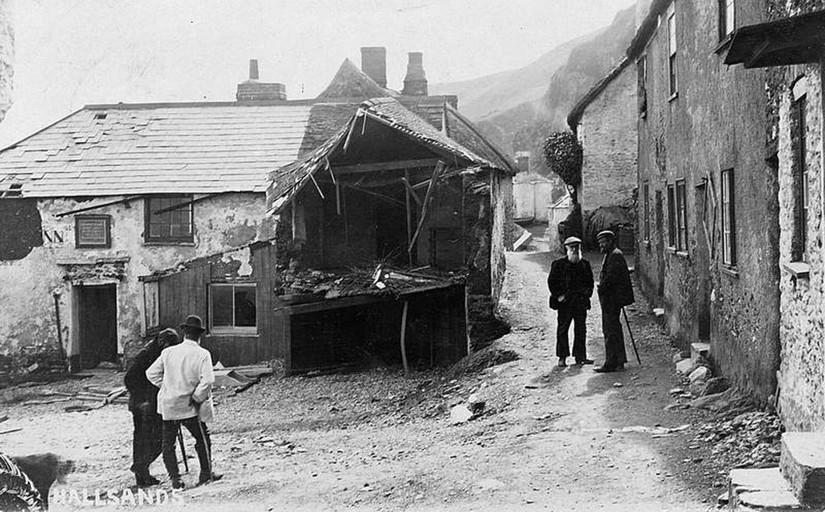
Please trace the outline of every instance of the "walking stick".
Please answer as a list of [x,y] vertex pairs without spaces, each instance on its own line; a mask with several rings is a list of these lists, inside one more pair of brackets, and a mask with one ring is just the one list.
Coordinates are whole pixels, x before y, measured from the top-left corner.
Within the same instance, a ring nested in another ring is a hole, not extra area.
[[641,366],[641,362],[635,341],[628,319],[625,309],[622,306],[622,312],[624,316],[625,322],[626,323],[633,347],[638,362]]
[[185,451],[183,434],[182,433],[181,425],[179,423],[177,427],[177,435],[180,446],[184,467],[187,474],[189,471],[188,462]]

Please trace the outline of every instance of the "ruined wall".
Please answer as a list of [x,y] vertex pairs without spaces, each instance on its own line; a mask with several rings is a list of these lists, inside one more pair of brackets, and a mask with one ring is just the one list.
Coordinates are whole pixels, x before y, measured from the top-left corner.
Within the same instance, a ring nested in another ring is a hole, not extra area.
[[[775,372],[778,366],[779,319],[777,250],[778,220],[776,172],[765,162],[765,71],[723,65],[725,53],[719,48],[717,6],[714,2],[676,2],[678,94],[672,98],[669,89],[667,26],[665,18],[647,48],[647,116],[639,120],[639,171],[640,209],[645,207],[640,195],[645,180],[650,186],[651,239],[646,243],[642,236],[644,212],[640,211],[638,268],[643,289],[655,303],[666,308],[669,330],[684,347],[699,339],[703,329],[709,329],[713,358],[724,374],[736,384],[752,391],[757,400],[768,401],[775,388]],[[719,206],[721,170],[735,169],[736,240],[738,260],[735,268],[723,268],[720,259],[721,210]],[[667,185],[685,179],[688,239],[686,251],[668,249]],[[757,0],[737,2],[737,26],[760,23],[765,19],[764,1]],[[708,227],[708,239],[704,235],[703,226]],[[709,317],[708,328],[702,320]]]
[[578,131],[583,147],[582,185],[578,196],[584,211],[591,211],[603,206],[624,204],[631,200],[633,191],[637,183],[637,113],[635,68],[631,66],[620,73],[585,110],[582,116]]
[[491,251],[492,297],[494,307],[498,306],[506,268],[505,253],[509,245],[507,239],[508,223],[512,222],[513,200],[513,184],[511,176],[500,173],[494,173],[491,178],[492,182],[491,188],[493,215]]
[[111,215],[111,249],[75,249],[75,215],[56,217],[61,213],[117,200],[113,197],[84,201],[69,199],[45,199],[38,201],[43,234],[43,245],[35,248],[23,259],[0,262],[0,355],[5,363],[24,364],[57,351],[57,336],[53,293],[58,293],[63,341],[68,354],[79,354],[74,324],[77,312],[73,310],[73,285],[113,283],[117,285],[117,303],[118,353],[122,354],[128,345],[138,340],[144,329],[144,308],[143,285],[137,277],[171,267],[183,261],[211,254],[271,235],[272,223],[265,216],[265,202],[262,194],[226,194],[194,204],[195,243],[190,245],[143,245],[144,201],[140,199],[103,207],[87,213]]

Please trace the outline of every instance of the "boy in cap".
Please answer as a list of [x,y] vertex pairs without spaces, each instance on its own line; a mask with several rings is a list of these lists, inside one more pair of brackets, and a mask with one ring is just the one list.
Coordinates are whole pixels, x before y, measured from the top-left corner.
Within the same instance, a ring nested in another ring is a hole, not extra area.
[[211,354],[199,345],[199,339],[205,330],[201,318],[191,314],[180,327],[184,334],[184,341],[178,345],[164,350],[159,357],[146,372],[146,376],[155,386],[159,387],[157,411],[163,416],[162,439],[162,456],[174,489],[183,488],[175,452],[175,444],[177,433],[182,424],[196,440],[195,449],[199,459],[200,469],[199,485],[222,478],[212,472],[211,455],[211,443],[206,423],[213,421],[213,407],[211,395],[211,388],[215,380],[212,365]]
[[571,323],[574,323],[574,335],[573,354],[577,365],[591,364],[594,362],[586,357],[586,318],[594,285],[591,267],[588,261],[582,257],[581,250],[582,241],[576,237],[568,237],[564,242],[567,255],[552,262],[548,280],[550,295],[549,307],[557,311],[556,352],[559,367],[567,367],[566,358],[570,355],[569,340],[569,330]]
[[634,296],[629,271],[622,251],[616,247],[615,234],[608,229],[597,233],[597,238],[601,252],[605,254],[599,280],[598,291],[602,314],[602,325],[605,343],[605,360],[602,366],[593,370],[600,373],[620,370],[627,361],[622,327],[620,321],[620,314],[623,307],[634,302]]

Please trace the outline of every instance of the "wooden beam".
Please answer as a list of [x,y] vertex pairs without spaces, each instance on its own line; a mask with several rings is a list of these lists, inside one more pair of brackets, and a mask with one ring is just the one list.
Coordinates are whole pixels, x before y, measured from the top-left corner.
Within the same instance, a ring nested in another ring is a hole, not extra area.
[[763,56],[770,45],[770,41],[764,41],[756,48],[755,48],[747,60],[745,61],[744,66],[745,68],[749,68],[753,67],[754,63],[758,60]]
[[351,185],[346,185],[346,187],[355,190],[359,191],[366,194],[374,196],[397,205],[404,206],[404,203],[399,200],[393,198],[367,189],[361,188],[356,187]]
[[[407,237],[408,244],[410,244],[412,239],[412,231],[411,198],[411,194],[414,194],[409,185],[409,171],[405,169],[405,176],[402,180],[406,187],[405,194]],[[410,266],[413,266],[413,256],[411,251],[408,251],[408,257]],[[416,195],[416,200],[420,206],[420,202]]]
[[439,176],[445,167],[443,162],[439,161],[434,170],[423,202],[421,216],[419,223],[408,248],[408,252],[411,253],[426,219],[426,215],[428,210],[428,207],[432,199],[432,195],[434,191],[436,182]]
[[406,350],[406,330],[408,310],[409,302],[405,300],[403,303],[400,338],[400,347],[405,377],[409,377],[410,374]]
[[[85,212],[121,203],[129,202],[133,200],[140,199],[142,196],[129,196],[118,200],[102,203],[95,205],[74,210],[59,213],[54,215],[58,218],[77,213]],[[177,208],[178,206],[174,207]]]
[[325,197],[318,183],[314,177],[314,173],[310,172],[309,176],[316,188],[319,194],[323,201]]
[[338,175],[380,171],[409,169],[421,167],[431,167],[437,164],[441,160],[437,158],[431,158],[429,159],[421,159],[381,162],[360,164],[340,166],[336,166],[335,170]]
[[410,184],[409,174],[405,169],[405,177],[401,179],[406,188],[408,197],[410,197],[415,201],[418,206],[421,206],[421,200],[413,188]]

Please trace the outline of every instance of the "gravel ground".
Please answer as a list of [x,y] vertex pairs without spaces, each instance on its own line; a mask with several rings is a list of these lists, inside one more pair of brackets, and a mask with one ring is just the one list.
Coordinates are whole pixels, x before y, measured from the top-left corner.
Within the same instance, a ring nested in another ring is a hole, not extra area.
[[[238,396],[218,389],[217,420],[213,427],[215,469],[226,476],[221,481],[181,492],[163,510],[468,510],[707,510],[715,507],[726,456],[742,452],[731,442],[728,450],[712,451],[719,443],[708,437],[715,419],[708,411],[665,407],[674,401],[667,391],[680,384],[671,360],[674,351],[644,303],[628,309],[643,365],[636,363],[628,344],[631,361],[623,372],[596,375],[589,366],[558,368],[553,354],[555,319],[547,310],[546,274],[551,257],[547,252],[509,253],[502,312],[513,330],[485,350],[449,369],[418,372],[405,379],[400,368],[375,368],[360,372],[303,377],[269,377]],[[0,436],[4,453],[17,454],[52,451],[76,461],[77,470],[53,490],[58,493],[86,489],[115,489],[119,497],[131,484],[131,416],[122,404],[86,412],[64,413],[65,403],[23,406],[20,401],[46,390],[75,390],[84,385],[118,386],[123,374],[103,371],[92,380],[4,391],[6,420],[0,430],[16,427],[24,429]],[[450,407],[464,403],[473,392],[487,403],[481,416],[460,425],[450,425]],[[603,355],[598,306],[596,300],[588,320],[588,355],[599,363]],[[152,509],[158,505],[87,503],[81,509],[107,510]],[[165,481],[158,488],[171,492],[160,460],[151,469]],[[197,459],[192,457],[186,481],[191,487],[197,478]],[[74,510],[78,507],[56,503],[52,510]],[[595,267],[600,263],[599,255],[590,255]],[[186,452],[195,455],[190,441]]]

